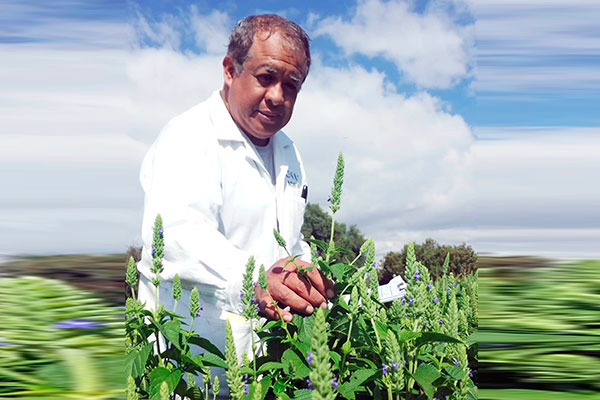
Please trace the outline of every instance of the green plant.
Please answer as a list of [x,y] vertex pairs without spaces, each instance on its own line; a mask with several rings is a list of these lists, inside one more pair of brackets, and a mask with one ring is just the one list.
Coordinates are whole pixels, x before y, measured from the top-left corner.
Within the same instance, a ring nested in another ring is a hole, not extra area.
[[[180,317],[159,307],[153,311],[146,310],[134,299],[128,299],[128,337],[130,374],[135,381],[137,394],[158,399],[160,387],[166,381],[169,393],[192,398],[208,398],[208,387],[203,391],[186,383],[181,378],[184,373],[209,373],[206,366],[213,365],[225,368],[232,398],[327,399],[346,398],[419,399],[445,396],[449,399],[476,399],[476,391],[469,364],[475,356],[468,346],[470,336],[476,328],[477,316],[472,304],[476,296],[476,278],[472,275],[458,280],[452,272],[442,275],[434,282],[428,268],[417,260],[412,243],[407,248],[405,279],[408,285],[405,297],[386,305],[379,300],[377,272],[375,268],[375,245],[372,239],[366,240],[351,261],[346,258],[348,251],[335,243],[335,214],[340,208],[345,160],[339,155],[330,202],[331,224],[328,240],[311,239],[312,261],[323,274],[334,281],[336,294],[328,310],[319,309],[312,315],[304,317],[297,314],[290,323],[280,319],[272,321],[258,321],[252,281],[255,266],[252,257],[247,263],[242,292],[243,315],[250,320],[261,343],[253,344],[253,350],[262,349],[262,355],[250,359],[245,353],[239,364],[229,327],[225,355],[191,331],[181,329]],[[167,349],[153,348],[149,336],[160,333],[166,338]],[[201,356],[191,357],[189,344],[199,345],[207,351]],[[258,285],[269,293],[264,268],[261,264]],[[154,238],[163,238],[158,217]],[[287,244],[275,230],[275,239],[283,249]],[[160,262],[155,259],[155,271],[160,271]],[[449,261],[447,257],[442,269],[447,270]],[[192,318],[197,306],[193,298]],[[162,242],[157,239],[155,245],[158,249]],[[290,263],[296,258],[290,254]],[[158,273],[154,281],[159,284]]]

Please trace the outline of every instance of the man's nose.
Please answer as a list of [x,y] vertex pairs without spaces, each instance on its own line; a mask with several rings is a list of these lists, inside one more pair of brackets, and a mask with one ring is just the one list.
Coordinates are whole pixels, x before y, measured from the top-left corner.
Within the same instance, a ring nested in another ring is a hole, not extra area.
[[283,104],[284,99],[283,94],[283,90],[281,82],[277,82],[269,87],[266,94],[266,99],[271,103],[276,106]]

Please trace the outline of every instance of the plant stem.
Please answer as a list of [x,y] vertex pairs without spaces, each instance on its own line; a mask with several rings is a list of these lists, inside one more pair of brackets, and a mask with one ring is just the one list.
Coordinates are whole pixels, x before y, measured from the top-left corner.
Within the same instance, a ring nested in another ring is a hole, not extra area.
[[359,251],[359,253],[356,257],[349,265],[353,265],[361,256],[362,255]]
[[[345,363],[347,355],[348,354],[344,352],[341,364],[342,374],[346,373],[345,372]],[[347,335],[347,342],[350,342],[350,337],[352,329],[353,322],[353,318],[351,318],[350,321],[349,329]]]
[[383,350],[379,336],[376,326],[375,322],[372,318],[371,321],[371,323],[373,327],[376,337],[378,345],[380,351]]
[[257,377],[256,362],[256,347],[254,337],[254,322],[252,318],[250,319],[251,331],[251,338],[253,357],[253,364],[254,376],[255,382]]
[[283,316],[280,311],[278,306],[277,306],[276,302],[273,298],[268,289],[265,289],[265,290],[269,296],[273,305],[274,305],[277,312],[282,323],[283,328],[286,332],[288,340],[291,344],[292,339],[291,335],[288,330],[287,327],[287,323],[283,318]]
[[[333,241],[333,240],[335,228],[335,213],[333,213],[332,216],[332,220],[330,238],[329,245],[330,247]],[[329,263],[330,255],[329,246],[328,249],[328,251],[327,251],[325,263]]]

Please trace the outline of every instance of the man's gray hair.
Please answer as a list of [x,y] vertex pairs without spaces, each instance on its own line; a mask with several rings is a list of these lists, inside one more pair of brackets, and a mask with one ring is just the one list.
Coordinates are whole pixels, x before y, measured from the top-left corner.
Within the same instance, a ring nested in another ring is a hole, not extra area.
[[311,61],[309,41],[309,36],[299,25],[287,19],[275,14],[265,14],[259,15],[249,16],[239,21],[231,32],[227,53],[234,62],[236,73],[240,74],[249,55],[249,51],[253,43],[256,33],[266,33],[267,35],[265,39],[275,32],[280,33],[291,50],[304,52],[305,58],[306,73],[308,73]]

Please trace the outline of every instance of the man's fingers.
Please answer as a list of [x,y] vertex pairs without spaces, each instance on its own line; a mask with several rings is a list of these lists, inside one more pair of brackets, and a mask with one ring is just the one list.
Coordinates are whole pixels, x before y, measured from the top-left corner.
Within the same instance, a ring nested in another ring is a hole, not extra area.
[[[309,302],[282,283],[282,284],[276,286],[270,287],[274,299],[279,302],[288,306],[294,311],[298,313],[305,314],[311,314],[314,310],[314,308]],[[290,274],[291,276],[296,274]]]
[[293,319],[292,314],[285,310],[277,306],[270,301],[264,308],[264,313],[269,319],[276,320],[280,320],[280,312],[283,317],[284,321],[289,322]]
[[314,307],[319,307],[323,304],[327,305],[326,304],[326,298],[316,289],[314,285],[310,283],[307,279],[298,274],[294,273],[288,273],[290,274],[284,275],[283,282],[286,286],[312,305]]
[[329,299],[334,296],[333,283],[324,277],[321,273],[316,266],[305,262],[301,260],[297,260],[295,261],[304,268],[308,268],[312,267],[312,271],[307,271],[306,273],[312,284],[319,292],[325,299]]

